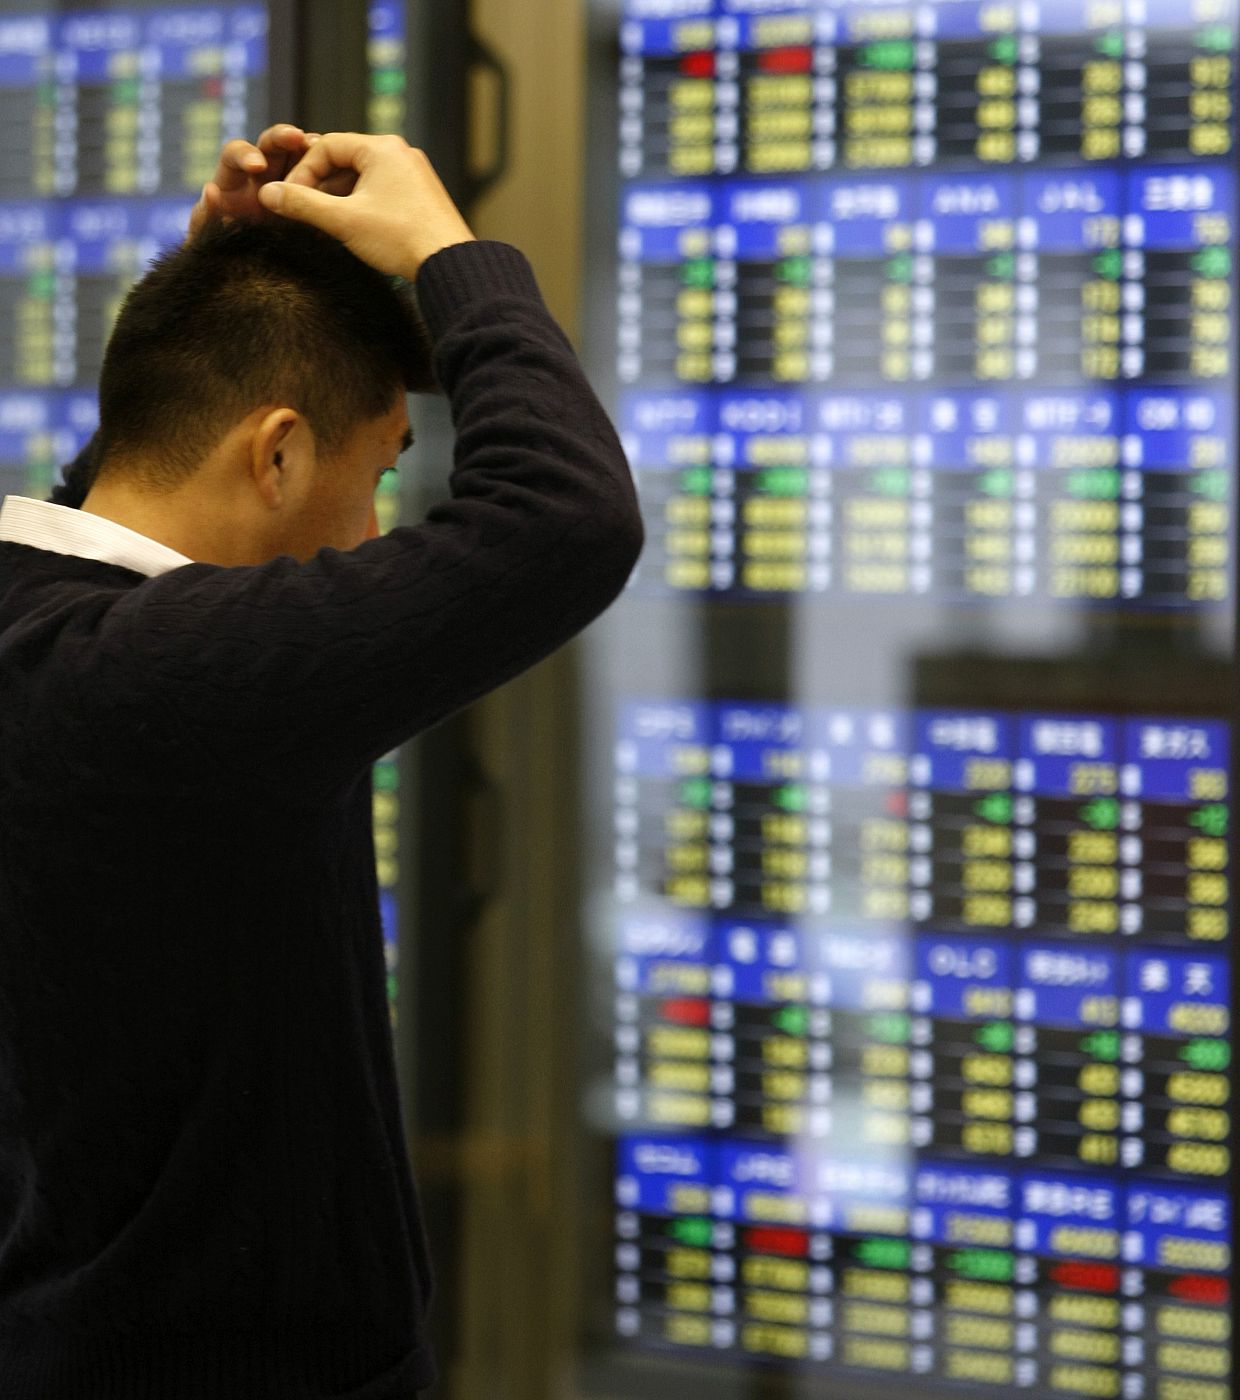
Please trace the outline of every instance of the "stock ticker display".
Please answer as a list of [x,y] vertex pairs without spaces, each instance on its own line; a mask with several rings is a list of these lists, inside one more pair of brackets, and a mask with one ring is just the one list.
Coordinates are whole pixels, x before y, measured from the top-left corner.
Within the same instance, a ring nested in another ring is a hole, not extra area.
[[841,4],[633,4],[622,30],[620,298],[620,412],[652,530],[640,587],[750,597],[810,593],[847,597],[926,595],[951,601],[1025,599],[1184,609],[1219,607],[1229,600],[1235,196],[1232,144],[1233,22],[1229,0],[1048,0],[1044,3]]
[[[76,457],[98,424],[97,385],[107,341],[125,295],[155,256],[183,240],[192,206],[215,169],[222,144],[235,138],[255,139],[272,117],[268,95],[268,7],[263,4],[32,7],[0,3],[0,127],[6,138],[0,169],[0,493],[47,497],[62,465]],[[399,968],[400,778],[396,754],[376,765],[374,777],[375,847],[393,1026]],[[370,119],[376,131],[403,130],[406,26],[403,5],[377,0],[370,8]],[[399,523],[400,501],[396,478],[387,478],[376,501],[380,529],[386,532]]]
[[0,127],[6,138],[0,169],[0,488],[20,494],[47,495],[59,466],[77,454],[97,425],[96,385],[108,336],[124,294],[155,255],[183,238],[190,211],[228,138],[256,135],[266,119],[267,9],[263,4],[118,9],[0,6]]
[[[401,820],[404,809],[399,752],[390,754],[376,766],[374,776],[374,836],[388,984],[389,1011],[394,1034],[401,1032],[398,1010],[401,973]],[[376,134],[406,134],[407,121],[406,89],[408,56],[408,41],[405,5],[398,0],[373,0],[369,8],[368,64],[370,77],[367,126]],[[390,474],[381,480],[375,508],[380,531],[385,534],[400,524],[402,507],[399,477]]]
[[956,620],[994,606],[1016,637],[1023,608],[1071,610],[1164,639],[1146,649],[1153,672],[1178,664],[1170,637],[1234,606],[1236,16],[1231,0],[789,4],[789,0],[629,0],[620,27],[616,409],[647,519],[648,549],[625,601],[648,648],[711,615],[681,668],[689,694],[642,689],[643,662],[633,640],[611,723],[614,1173],[613,1335],[625,1353],[789,1378],[779,1394],[1091,1396],[1133,1400],[1231,1400],[1232,1362],[1230,714],[1153,714],[1112,687],[1104,707],[1038,700],[931,707],[888,694],[867,706],[796,694],[796,653],[778,675],[754,652],[753,696],[691,690],[713,647],[752,646],[754,619],[834,618],[839,645],[885,647],[884,617],[933,604]]
[[620,1139],[617,1184],[617,1324],[622,1334],[676,1345],[856,1366],[1063,1394],[1207,1397],[1229,1394],[1230,1132],[1228,910],[1228,724],[1076,715],[859,711],[635,703],[625,707],[617,750],[617,1112],[635,1128]]

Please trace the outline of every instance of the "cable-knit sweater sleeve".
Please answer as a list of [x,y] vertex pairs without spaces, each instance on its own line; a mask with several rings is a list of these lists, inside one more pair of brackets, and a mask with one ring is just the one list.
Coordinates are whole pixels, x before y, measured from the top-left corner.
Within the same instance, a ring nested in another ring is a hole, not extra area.
[[435,339],[438,376],[450,400],[457,436],[451,495],[415,527],[401,527],[348,553],[326,548],[305,564],[285,556],[258,567],[185,566],[127,591],[94,616],[77,619],[92,630],[78,683],[114,698],[115,743],[133,743],[144,767],[164,749],[183,775],[188,755],[204,781],[243,782],[256,796],[275,782],[286,797],[330,791],[403,742],[543,659],[600,615],[621,592],[642,548],[642,525],[630,471],[618,439],[564,335],[546,310],[527,260],[508,245],[480,242],[444,250],[426,263],[416,284],[422,311]]

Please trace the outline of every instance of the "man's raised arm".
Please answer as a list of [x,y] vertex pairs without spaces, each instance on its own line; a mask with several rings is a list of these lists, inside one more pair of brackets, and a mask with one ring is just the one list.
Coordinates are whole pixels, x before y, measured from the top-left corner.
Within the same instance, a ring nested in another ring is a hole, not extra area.
[[[188,565],[147,582],[118,600],[101,623],[105,643],[96,654],[134,679],[133,709],[143,722],[128,728],[149,754],[157,716],[170,717],[169,745],[199,756],[206,776],[243,772],[259,790],[287,801],[336,788],[401,743],[537,663],[594,621],[621,593],[644,543],[634,482],[619,439],[562,330],[548,312],[527,259],[507,244],[475,240],[424,156],[398,138],[326,134],[284,181],[265,184],[258,194],[267,210],[316,225],[380,271],[411,281],[434,344],[436,375],[451,407],[457,437],[450,493],[419,526],[403,526],[348,551],[325,548],[304,564],[287,555],[258,566]],[[123,677],[113,671],[107,679],[114,694]]]

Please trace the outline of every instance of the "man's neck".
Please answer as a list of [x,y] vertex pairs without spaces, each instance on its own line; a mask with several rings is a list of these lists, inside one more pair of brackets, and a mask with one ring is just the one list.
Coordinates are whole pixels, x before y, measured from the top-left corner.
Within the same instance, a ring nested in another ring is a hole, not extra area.
[[216,500],[210,509],[204,507],[195,494],[187,489],[164,495],[151,495],[108,483],[99,483],[92,488],[81,508],[83,513],[113,521],[196,562],[232,567],[262,562],[263,558],[243,530],[230,525]]
[[88,495],[81,508],[83,513],[110,520],[190,558],[199,560],[199,555],[184,531],[178,527],[178,521],[166,510],[130,493],[96,485]]

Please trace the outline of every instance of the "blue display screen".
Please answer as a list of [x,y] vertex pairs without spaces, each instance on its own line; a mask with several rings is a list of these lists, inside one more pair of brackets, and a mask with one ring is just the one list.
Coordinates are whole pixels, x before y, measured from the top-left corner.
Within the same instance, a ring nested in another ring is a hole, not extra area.
[[1231,804],[1236,422],[1236,12],[1231,0],[946,0],[942,3],[630,0],[618,22],[619,78],[608,137],[619,169],[609,282],[600,299],[613,408],[643,504],[648,548],[591,657],[601,863],[592,871],[609,1004],[610,1157],[614,1202],[605,1393],[854,1397],[911,1394],[1226,1400],[1232,1395]]
[[1227,943],[1229,725],[1192,719],[955,710],[891,711],[635,701],[623,705],[616,745],[616,1113],[634,1126],[618,1142],[618,1326],[625,1336],[721,1351],[1061,1391],[1150,1379],[1177,1355],[1189,1367],[1229,1365],[1230,971]]
[[110,328],[127,289],[159,252],[183,239],[191,208],[214,171],[224,141],[257,135],[267,116],[267,6],[236,4],[115,9],[59,7],[0,15],[0,129],[5,133],[5,156],[0,161],[0,489],[45,496],[59,466],[76,454],[97,425],[96,385]]
[[[637,588],[769,601],[808,593],[857,602],[904,598],[1189,610],[1226,608],[1231,594],[1230,464],[1235,450],[1233,271],[1236,187],[1232,158],[1233,17],[1227,4],[1048,4],[824,5],[632,6],[622,31],[619,381],[629,387],[621,410],[652,536]],[[678,416],[694,404],[694,429],[649,434],[631,426],[668,413],[669,390]],[[726,415],[753,411],[756,442],[727,426]]]

